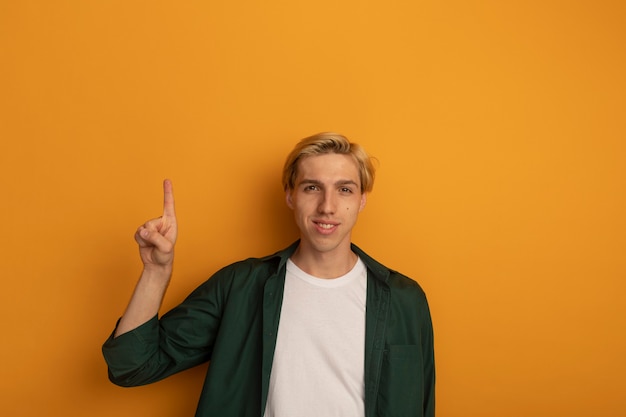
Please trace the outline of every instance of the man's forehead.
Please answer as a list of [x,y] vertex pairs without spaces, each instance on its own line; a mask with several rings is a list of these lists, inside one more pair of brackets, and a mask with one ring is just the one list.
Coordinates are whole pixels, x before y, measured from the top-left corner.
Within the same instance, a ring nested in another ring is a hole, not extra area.
[[360,177],[357,163],[351,155],[330,153],[332,154],[327,154],[307,156],[300,159],[297,165],[297,178],[300,183],[303,179],[320,181],[325,180],[352,182],[360,185]]

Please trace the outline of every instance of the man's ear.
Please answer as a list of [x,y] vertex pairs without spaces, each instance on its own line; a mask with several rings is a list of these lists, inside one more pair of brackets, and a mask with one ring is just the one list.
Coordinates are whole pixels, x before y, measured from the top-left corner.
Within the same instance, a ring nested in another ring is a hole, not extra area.
[[285,191],[285,199],[287,206],[291,209],[293,209],[292,190],[288,188],[286,188]]
[[363,210],[366,204],[367,200],[367,193],[362,193],[360,205],[359,212]]

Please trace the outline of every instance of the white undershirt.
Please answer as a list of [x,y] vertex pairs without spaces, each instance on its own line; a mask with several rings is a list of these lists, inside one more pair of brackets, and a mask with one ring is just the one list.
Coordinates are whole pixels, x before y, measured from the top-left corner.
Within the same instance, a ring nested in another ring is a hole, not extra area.
[[344,276],[333,279],[322,279],[311,276],[300,269],[289,259],[287,266],[283,302],[271,375],[265,417],[333,417],[364,416],[364,352],[367,273],[364,263],[359,259],[353,269]]

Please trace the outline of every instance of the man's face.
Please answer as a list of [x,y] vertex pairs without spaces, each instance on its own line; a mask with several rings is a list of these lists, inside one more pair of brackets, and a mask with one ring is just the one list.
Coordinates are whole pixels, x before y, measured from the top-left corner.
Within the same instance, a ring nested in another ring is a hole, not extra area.
[[357,164],[351,156],[332,153],[302,158],[298,163],[298,173],[294,185],[294,189],[285,191],[287,204],[294,212],[295,220],[300,230],[301,239],[300,250],[327,253],[335,251],[350,251],[351,231],[356,222],[359,213],[366,204],[366,194],[361,193],[361,186]]

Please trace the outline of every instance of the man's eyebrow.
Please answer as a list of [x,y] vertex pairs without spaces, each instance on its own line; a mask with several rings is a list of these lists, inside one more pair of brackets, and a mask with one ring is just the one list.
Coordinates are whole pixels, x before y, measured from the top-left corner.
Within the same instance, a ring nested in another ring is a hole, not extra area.
[[313,179],[307,179],[305,178],[298,182],[298,185],[307,184],[321,185],[322,183],[321,181]]
[[358,186],[357,182],[356,182],[352,180],[341,180],[334,183],[337,185],[353,185]]
[[[307,179],[305,178],[298,182],[298,185],[308,184],[317,185],[323,185],[323,182],[319,180],[313,179]],[[346,179],[344,180],[339,180],[334,183],[334,185],[351,185],[358,186],[358,183],[353,180],[350,180]]]

